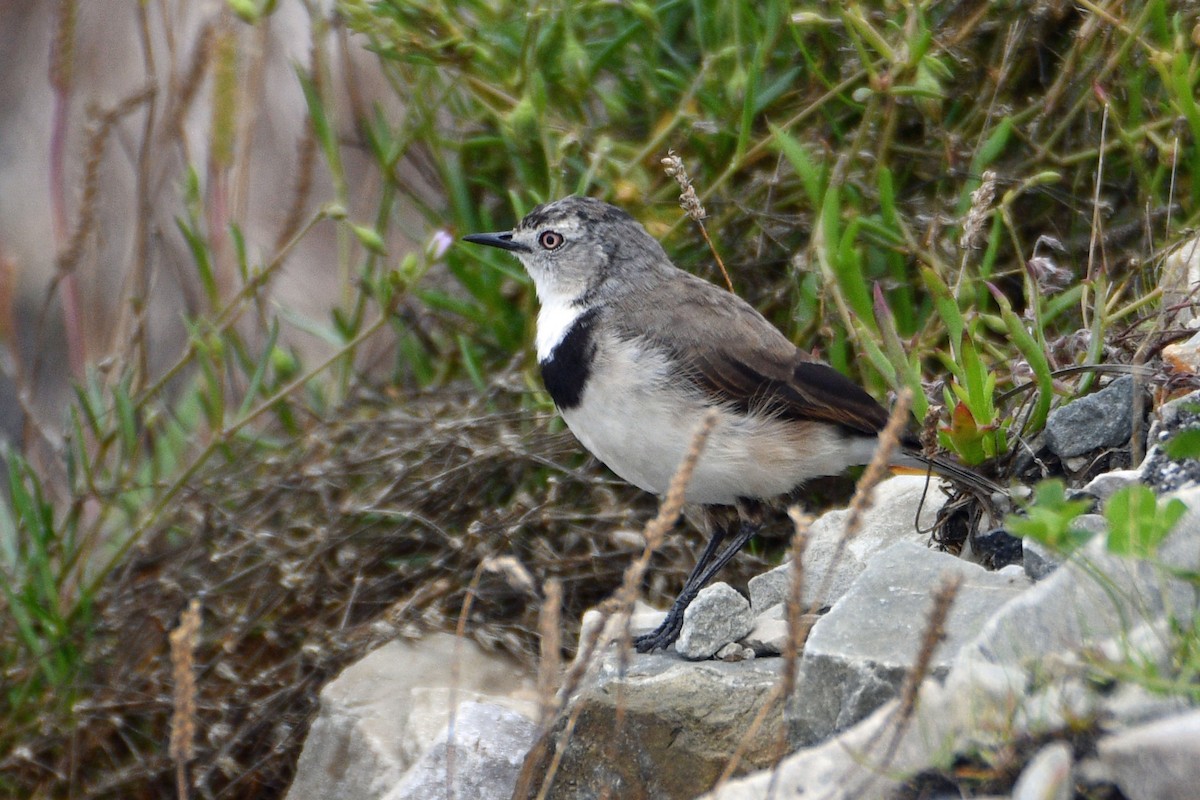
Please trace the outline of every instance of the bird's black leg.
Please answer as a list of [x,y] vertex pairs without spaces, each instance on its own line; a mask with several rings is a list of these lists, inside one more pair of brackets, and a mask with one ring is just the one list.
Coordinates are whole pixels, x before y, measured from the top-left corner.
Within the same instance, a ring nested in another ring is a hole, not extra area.
[[713,556],[717,553],[720,545],[728,535],[734,523],[730,522],[716,526],[696,564],[685,582],[685,589],[693,583],[712,560]]
[[714,557],[720,544],[728,535],[731,526],[722,525],[716,528],[699,560],[687,579],[683,588],[673,603],[663,623],[654,631],[636,638],[633,643],[638,652],[645,653],[670,646],[677,639],[683,623],[684,612],[699,592],[746,544],[762,526],[758,522],[742,519],[739,524],[737,533],[723,550]]
[[[634,644],[638,652],[649,652],[654,649],[668,646],[677,637],[682,618],[683,611],[703,585],[696,585],[698,579],[716,553],[722,541],[727,537],[731,523],[722,523],[714,526],[706,546],[685,582],[684,586],[672,605],[664,622],[654,631],[635,638]],[[666,638],[665,644],[659,641]]]

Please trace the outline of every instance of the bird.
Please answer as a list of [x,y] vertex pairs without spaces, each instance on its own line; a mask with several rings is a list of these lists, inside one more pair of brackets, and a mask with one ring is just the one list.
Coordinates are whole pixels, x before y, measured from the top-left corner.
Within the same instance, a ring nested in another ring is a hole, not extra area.
[[[688,447],[698,421],[715,408],[716,421],[686,489],[684,501],[699,507],[709,540],[659,628],[633,640],[639,653],[669,648],[679,636],[685,609],[702,589],[762,527],[767,509],[782,502],[813,477],[836,475],[872,459],[889,412],[851,379],[798,347],[746,301],[727,290],[675,266],[659,242],[636,219],[618,207],[591,197],[573,195],[534,207],[509,231],[466,235],[463,241],[502,249],[516,256],[533,282],[539,305],[536,326],[536,356],[545,388],[566,425],[585,448],[623,480],[655,495],[664,495]],[[895,465],[928,468],[971,483],[975,473],[951,462],[922,455],[910,437],[892,457]],[[980,476],[978,486],[998,488]]]

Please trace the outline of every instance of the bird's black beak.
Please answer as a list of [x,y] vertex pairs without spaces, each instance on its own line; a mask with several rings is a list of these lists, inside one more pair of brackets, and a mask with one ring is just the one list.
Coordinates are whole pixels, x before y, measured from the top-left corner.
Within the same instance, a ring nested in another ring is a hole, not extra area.
[[512,231],[504,232],[472,234],[463,237],[463,241],[495,247],[509,251],[524,252],[530,252],[530,248],[526,245],[512,241]]

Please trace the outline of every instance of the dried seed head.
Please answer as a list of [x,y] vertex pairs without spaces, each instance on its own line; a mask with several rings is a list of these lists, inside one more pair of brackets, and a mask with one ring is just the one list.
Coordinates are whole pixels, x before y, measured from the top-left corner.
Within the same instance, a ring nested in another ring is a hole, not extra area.
[[996,178],[996,173],[990,169],[983,173],[981,185],[971,194],[971,206],[964,221],[959,243],[961,250],[977,249],[981,244],[981,236],[985,222],[995,196]]
[[194,658],[201,618],[199,601],[193,598],[181,616],[180,625],[169,634],[171,660],[173,668],[174,692],[169,752],[176,764],[181,765],[192,759],[194,752],[196,705],[196,687],[194,673]]
[[680,205],[694,221],[700,222],[707,217],[706,212],[701,204],[688,175],[682,159],[670,149],[667,156],[661,160],[667,175],[674,178],[681,188]]

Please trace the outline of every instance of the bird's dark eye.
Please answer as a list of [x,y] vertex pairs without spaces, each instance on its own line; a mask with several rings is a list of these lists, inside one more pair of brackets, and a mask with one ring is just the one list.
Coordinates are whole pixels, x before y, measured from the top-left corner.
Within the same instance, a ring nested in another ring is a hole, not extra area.
[[563,244],[564,238],[560,233],[553,231],[544,231],[539,235],[538,240],[539,244],[546,250],[555,250]]

